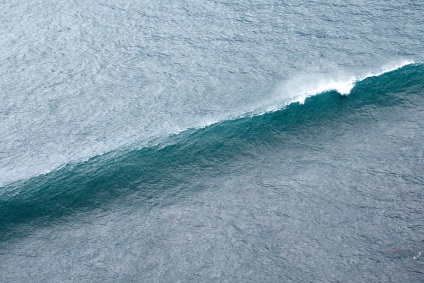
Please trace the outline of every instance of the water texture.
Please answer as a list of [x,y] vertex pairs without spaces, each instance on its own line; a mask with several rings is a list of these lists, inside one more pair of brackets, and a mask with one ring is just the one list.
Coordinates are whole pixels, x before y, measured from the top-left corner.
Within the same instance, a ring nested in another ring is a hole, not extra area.
[[0,282],[393,282],[422,282],[424,278],[424,87],[424,4],[419,1],[338,1],[331,3],[316,1],[263,2],[259,1],[39,1],[25,2],[7,1],[0,4],[0,251]]

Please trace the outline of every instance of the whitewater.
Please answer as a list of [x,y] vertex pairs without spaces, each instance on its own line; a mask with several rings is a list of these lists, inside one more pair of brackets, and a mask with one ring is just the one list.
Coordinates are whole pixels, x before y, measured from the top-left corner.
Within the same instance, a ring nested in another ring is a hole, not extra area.
[[6,0],[0,6],[0,282],[171,282],[211,281],[222,282],[423,282],[423,246],[424,98],[424,4],[419,1],[289,1],[123,1],[63,1],[37,0],[18,3]]

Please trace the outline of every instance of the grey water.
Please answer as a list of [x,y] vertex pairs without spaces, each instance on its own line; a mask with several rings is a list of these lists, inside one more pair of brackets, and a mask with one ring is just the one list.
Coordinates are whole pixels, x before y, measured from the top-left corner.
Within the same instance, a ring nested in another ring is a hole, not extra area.
[[0,282],[378,282],[424,282],[424,37],[424,3],[420,1],[246,1],[32,1],[18,2],[5,0],[0,6]]

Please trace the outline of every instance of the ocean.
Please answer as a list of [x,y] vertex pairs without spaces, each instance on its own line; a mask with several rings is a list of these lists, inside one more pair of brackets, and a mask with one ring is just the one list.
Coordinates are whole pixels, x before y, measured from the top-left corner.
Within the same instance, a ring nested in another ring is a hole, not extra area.
[[0,282],[424,282],[424,1],[271,1],[245,0],[119,1],[65,1],[37,0],[20,2],[4,0],[0,7]]

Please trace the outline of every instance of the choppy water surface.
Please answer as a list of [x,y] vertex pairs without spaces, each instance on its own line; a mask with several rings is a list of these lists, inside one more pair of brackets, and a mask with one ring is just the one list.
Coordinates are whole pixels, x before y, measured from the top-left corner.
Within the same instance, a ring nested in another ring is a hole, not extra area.
[[305,1],[268,2],[258,1],[113,1],[104,2],[60,1],[3,2],[0,8],[0,282],[168,282],[172,281],[267,282],[422,282],[424,278],[424,176],[424,4],[419,1],[347,1],[332,3]]

